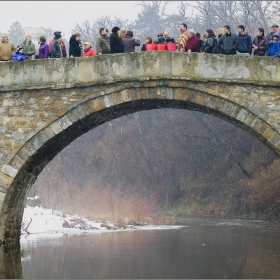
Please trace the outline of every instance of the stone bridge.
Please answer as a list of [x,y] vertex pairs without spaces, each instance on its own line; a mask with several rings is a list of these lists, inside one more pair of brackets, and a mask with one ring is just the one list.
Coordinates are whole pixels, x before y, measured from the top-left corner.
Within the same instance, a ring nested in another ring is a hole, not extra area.
[[280,156],[280,60],[270,57],[254,57],[214,55],[193,53],[163,52],[156,51],[97,56],[97,57],[0,62],[0,210],[0,244],[10,244],[19,239],[22,215],[27,192],[45,166],[65,147],[78,137],[95,127],[110,120],[138,111],[166,107],[201,111],[231,122],[256,136]]

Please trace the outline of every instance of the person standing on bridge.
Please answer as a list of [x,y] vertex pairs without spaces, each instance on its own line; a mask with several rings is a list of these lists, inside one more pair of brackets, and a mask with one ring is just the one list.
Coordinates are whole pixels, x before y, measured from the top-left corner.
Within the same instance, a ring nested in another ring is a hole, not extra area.
[[121,29],[120,28],[115,26],[112,30],[112,33],[110,35],[110,46],[111,52],[112,54],[117,53],[124,53],[124,47],[123,40],[119,37],[119,33],[117,32]]
[[70,58],[77,57],[81,57],[81,49],[79,44],[80,38],[81,37],[77,34],[73,34],[70,39],[69,42],[69,56]]
[[243,55],[247,56],[251,55],[252,51],[252,39],[250,35],[246,32],[245,33],[245,29],[244,25],[239,25],[237,28],[239,34],[236,36],[237,42],[237,54],[239,55]]
[[218,51],[218,42],[215,34],[213,30],[211,29],[207,29],[206,32],[206,38],[207,38],[205,42],[204,43],[204,53],[217,53]]
[[[273,24],[271,27],[271,31],[266,37],[268,41],[268,42],[272,40],[273,39],[273,35],[277,32],[278,32],[278,30],[279,26],[277,24]],[[279,38],[278,39],[279,41]]]
[[280,48],[279,33],[277,32],[275,32],[272,38],[273,39],[268,42],[268,48],[269,46],[267,53],[268,56],[278,57],[279,55]]
[[8,41],[8,38],[6,33],[3,33],[2,35],[2,39],[0,43],[0,61],[7,61],[12,59],[12,55],[15,54],[16,50],[15,44],[10,41]]
[[256,56],[265,56],[266,52],[268,48],[268,43],[267,39],[264,34],[264,30],[261,26],[259,29],[258,27],[256,34],[258,35],[254,38],[253,42],[252,47],[254,51],[253,54]]
[[54,38],[55,41],[54,42],[51,46],[51,58],[63,58],[63,51],[61,43],[62,41],[61,35],[57,33]]
[[24,52],[27,56],[28,59],[32,59],[32,57],[35,53],[35,45],[31,40],[31,36],[30,34],[26,34],[25,36],[25,40],[23,41],[21,45],[23,48]]
[[84,45],[84,51],[83,55],[84,57],[95,56],[96,54],[94,50],[92,48],[90,42],[86,42],[82,45]]
[[224,28],[224,33],[220,38],[218,44],[219,42],[219,44],[218,48],[221,53],[221,54],[232,55],[236,55],[237,45],[236,35],[231,32],[230,27],[229,25],[225,25]]
[[135,52],[135,46],[140,46],[140,41],[136,36],[134,39],[133,34],[133,32],[129,30],[125,32],[127,33],[126,34],[125,37],[123,41],[124,47],[124,53],[129,52]]
[[36,53],[35,58],[36,59],[44,59],[49,57],[49,49],[47,44],[46,43],[46,38],[44,36],[40,36],[39,39],[38,45],[39,43],[38,56]]
[[[63,54],[63,58],[64,56],[66,59],[67,54],[66,51],[66,47],[65,43],[61,40],[61,43],[60,43],[62,47]],[[51,56],[51,47],[54,42],[55,42],[55,38],[50,41],[48,47],[49,45],[49,53]],[[54,35],[59,34],[57,35],[61,35],[61,31],[56,31],[55,30]]]
[[96,44],[95,47],[97,55],[108,54],[110,53],[110,46],[107,39],[108,35],[107,29],[103,27],[104,28],[100,28],[99,33],[100,34],[96,37],[95,44]]
[[196,33],[194,29],[189,29],[188,34],[188,39],[185,51],[190,52],[195,52],[199,53],[200,51],[200,40],[196,37]]

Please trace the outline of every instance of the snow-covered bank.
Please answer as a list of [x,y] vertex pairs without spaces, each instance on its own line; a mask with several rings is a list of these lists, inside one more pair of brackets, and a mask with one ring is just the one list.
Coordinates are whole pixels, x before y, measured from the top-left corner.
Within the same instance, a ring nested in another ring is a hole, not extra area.
[[126,230],[124,231],[139,229],[143,230],[168,229],[180,228],[183,226],[164,226],[166,225],[158,226],[149,225],[141,226],[136,226],[130,225],[126,228],[117,228],[114,224],[109,222],[103,225],[101,222],[90,221],[80,216],[74,215],[69,215],[61,212],[43,208],[38,206],[34,207],[27,206],[24,210],[22,225],[21,231],[23,236],[27,234],[52,234],[52,236],[64,234],[80,234],[97,233],[106,232],[114,230]]

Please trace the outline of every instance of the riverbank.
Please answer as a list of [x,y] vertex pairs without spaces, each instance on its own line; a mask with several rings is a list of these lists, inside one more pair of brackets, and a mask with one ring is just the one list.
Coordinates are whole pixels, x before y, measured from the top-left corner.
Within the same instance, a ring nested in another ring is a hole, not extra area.
[[169,225],[150,225],[136,226],[128,224],[126,227],[120,227],[116,226],[113,222],[109,221],[104,222],[100,221],[92,221],[88,220],[81,216],[75,215],[71,215],[58,211],[44,208],[36,206],[34,207],[27,206],[24,211],[22,222],[21,233],[22,236],[26,235],[35,234],[51,234],[52,236],[57,235],[65,234],[69,235],[74,234],[80,234],[97,233],[113,231],[144,230],[167,229],[181,228],[183,226]]

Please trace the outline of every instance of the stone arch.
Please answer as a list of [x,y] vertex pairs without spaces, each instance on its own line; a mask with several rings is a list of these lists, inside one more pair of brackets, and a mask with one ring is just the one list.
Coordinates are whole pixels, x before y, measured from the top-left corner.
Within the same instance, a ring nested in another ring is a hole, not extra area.
[[159,80],[147,82],[132,82],[128,85],[119,87],[109,86],[107,92],[94,93],[81,100],[78,104],[65,112],[55,120],[47,124],[43,129],[34,132],[27,141],[13,150],[6,159],[0,174],[2,182],[6,184],[6,191],[2,206],[0,220],[0,241],[12,242],[20,238],[20,227],[25,200],[27,192],[45,166],[65,147],[81,135],[93,128],[108,121],[134,112],[158,108],[175,108],[199,111],[216,116],[244,129],[255,136],[272,149],[275,153],[280,154],[280,136],[275,127],[269,123],[265,116],[260,116],[236,101],[217,94],[216,90],[222,89],[220,84],[215,91],[211,86],[182,81],[170,80]]

